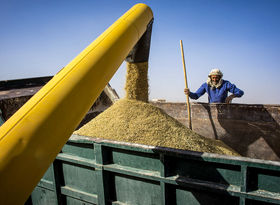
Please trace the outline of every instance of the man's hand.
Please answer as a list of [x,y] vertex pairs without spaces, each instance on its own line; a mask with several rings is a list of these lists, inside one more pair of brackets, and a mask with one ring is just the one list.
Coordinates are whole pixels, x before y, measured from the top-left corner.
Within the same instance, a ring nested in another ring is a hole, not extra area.
[[236,97],[232,94],[233,95],[228,96],[225,101],[225,103],[230,104],[231,103],[233,98],[234,98]]
[[184,91],[185,95],[189,95],[190,94],[190,90],[187,88],[185,88]]

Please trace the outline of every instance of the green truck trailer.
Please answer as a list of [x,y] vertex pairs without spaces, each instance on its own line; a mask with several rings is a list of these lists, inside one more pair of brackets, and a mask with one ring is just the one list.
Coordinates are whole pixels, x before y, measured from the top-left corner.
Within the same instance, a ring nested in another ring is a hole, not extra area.
[[280,204],[280,163],[275,161],[261,160],[242,157],[235,157],[167,148],[142,145],[90,138],[83,136],[72,135],[72,136],[36,187],[25,205],[50,204],[112,204],[116,205],[125,204],[143,204],[147,205],[158,204],[241,204]]
[[[25,204],[127,204],[258,204],[280,204],[280,162],[242,157],[233,157],[221,155],[188,151],[159,147],[148,146],[91,138],[83,136],[72,135],[36,187]],[[0,81],[0,107],[2,111],[1,118],[5,121],[41,87],[52,77]],[[89,111],[79,127],[109,107],[118,97],[112,88],[108,85]]]

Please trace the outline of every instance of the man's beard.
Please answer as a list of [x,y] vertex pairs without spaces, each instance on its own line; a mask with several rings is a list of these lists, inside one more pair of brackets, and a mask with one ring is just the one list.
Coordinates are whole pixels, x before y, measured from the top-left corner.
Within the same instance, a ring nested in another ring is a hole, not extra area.
[[222,83],[223,83],[223,79],[221,78],[217,84],[214,84],[211,79],[212,78],[208,77],[207,82],[207,83],[211,88],[212,89],[218,88],[221,87]]

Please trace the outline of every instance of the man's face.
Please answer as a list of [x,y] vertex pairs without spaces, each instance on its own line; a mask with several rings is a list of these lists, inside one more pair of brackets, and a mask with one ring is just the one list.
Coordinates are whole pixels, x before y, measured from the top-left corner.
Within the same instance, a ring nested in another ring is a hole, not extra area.
[[217,85],[220,79],[222,77],[218,75],[211,75],[210,77],[212,82],[216,85],[216,83]]

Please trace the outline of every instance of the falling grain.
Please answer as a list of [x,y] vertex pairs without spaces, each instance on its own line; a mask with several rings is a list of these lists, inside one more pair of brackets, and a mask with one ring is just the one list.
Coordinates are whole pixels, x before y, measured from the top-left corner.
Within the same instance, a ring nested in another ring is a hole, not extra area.
[[147,75],[148,69],[148,62],[144,62],[142,63],[127,63],[127,68],[126,83],[125,87],[126,93],[126,99],[139,100],[144,102],[148,102],[148,79]]

